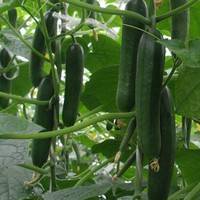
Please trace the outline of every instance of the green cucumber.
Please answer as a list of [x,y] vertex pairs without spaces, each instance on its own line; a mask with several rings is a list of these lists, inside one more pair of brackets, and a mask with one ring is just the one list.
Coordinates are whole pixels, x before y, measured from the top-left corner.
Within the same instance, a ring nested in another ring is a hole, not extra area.
[[[38,87],[44,75],[43,74],[42,65],[43,67],[44,60],[33,51],[31,51],[30,62],[30,76],[32,83],[34,87]],[[41,55],[45,56],[46,50],[46,48],[44,36],[42,31],[41,30],[39,24],[36,28],[33,39],[32,45],[34,49],[38,51]],[[53,15],[54,10],[49,10],[45,15],[45,21],[47,28],[48,33],[50,37],[52,37],[56,35],[57,31],[57,20]],[[54,53],[55,49],[55,45],[53,41],[52,43],[52,50]]]
[[[161,145],[160,136],[160,95],[162,87],[163,74],[165,59],[165,49],[162,45],[157,42],[155,38],[150,35],[144,32],[140,41],[137,59],[136,85],[136,111],[137,129],[137,133],[139,137],[144,155],[148,158],[150,162],[155,163],[155,167],[158,167],[158,160],[160,152]],[[158,31],[154,30],[150,30],[150,33],[155,35],[161,39],[162,35]],[[160,168],[154,170],[156,171]]]
[[[185,10],[179,14],[173,15],[171,19],[171,35],[172,39],[178,39],[183,41],[184,43],[186,39],[187,39],[189,27],[189,19],[188,10]],[[175,9],[180,6],[188,2],[186,1],[188,0],[170,0],[171,5],[171,9]]]
[[[138,47],[139,41],[143,32],[134,28],[129,26],[134,26],[139,28],[141,29],[145,29],[145,25],[132,18],[127,17],[123,16],[122,36],[121,53],[119,69],[119,73],[117,90],[116,99],[117,106],[120,111],[127,112],[132,111],[130,110],[134,107],[135,101],[135,88],[136,68],[136,64]],[[147,8],[145,2],[142,0],[131,0],[127,3],[126,8],[126,10],[133,11],[144,16],[147,16]]]
[[149,170],[148,188],[148,199],[151,200],[167,200],[170,189],[170,186],[172,178],[174,166],[175,156],[176,133],[175,124],[175,120],[173,104],[171,95],[169,90],[167,87],[163,89],[161,96],[160,122],[161,128],[161,144],[162,142],[160,157],[159,161],[160,167],[160,169],[158,173],[156,173],[151,170]]
[[16,8],[14,8],[9,10],[8,11],[8,17],[10,24],[14,27],[16,27],[17,17],[17,12]]
[[[4,48],[0,51],[0,66],[3,68],[7,67],[11,60],[11,56],[9,52]],[[11,91],[11,80],[6,79],[3,75],[4,74],[0,74],[0,90],[1,92],[10,93]],[[0,100],[0,108],[4,109],[5,108],[9,105],[9,99],[6,99],[1,97]],[[10,74],[9,71],[8,74]]]
[[66,54],[66,68],[65,87],[64,102],[62,116],[63,122],[65,126],[72,126],[75,122],[77,117],[80,98],[81,91],[82,87],[83,78],[84,60],[84,53],[83,49],[81,45],[77,43],[72,43],[68,48]]
[[[48,139],[33,139],[32,144],[32,152],[31,157],[32,155],[32,161],[35,166],[42,167],[47,160],[48,158],[51,142],[51,138],[46,138]],[[35,110],[34,121],[37,124],[43,127],[44,131],[48,131],[53,130],[54,122],[54,115],[53,108],[50,108],[49,105],[37,105]],[[54,93],[52,80],[51,76],[45,76],[39,85],[37,97],[38,100],[49,101],[53,95]]]

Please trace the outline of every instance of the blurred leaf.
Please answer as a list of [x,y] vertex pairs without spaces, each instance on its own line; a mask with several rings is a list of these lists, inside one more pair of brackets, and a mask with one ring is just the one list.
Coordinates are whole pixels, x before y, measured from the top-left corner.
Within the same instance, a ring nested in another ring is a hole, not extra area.
[[20,118],[13,115],[8,114],[4,114],[0,113],[0,134],[7,134],[5,133],[11,134],[16,133],[14,134],[21,133],[32,133],[41,131],[43,128],[40,126],[29,121],[24,119],[25,118]]
[[12,82],[12,93],[17,95],[24,96],[29,92],[31,87],[32,87],[32,84],[30,80],[29,71],[29,63],[27,62],[20,66],[19,70],[19,74],[17,78],[15,78]]
[[9,49],[9,51],[18,56],[20,56],[29,60],[30,56],[30,50],[25,44],[20,41],[18,37],[15,36],[11,30],[5,29],[1,31],[0,38],[1,39],[0,42],[1,45],[4,46]]
[[199,182],[200,178],[200,174],[199,167],[200,169],[200,164],[199,160],[200,150],[189,150],[179,149],[181,150],[177,151],[176,157],[176,161],[178,165],[181,170],[182,174],[184,178],[187,182],[189,184],[196,183],[194,182]]
[[91,104],[89,103],[93,103],[93,108],[97,107],[99,105],[105,105],[106,107],[106,111],[116,111],[117,109],[115,103],[116,90],[118,77],[118,66],[112,66],[110,67],[103,68],[92,74],[91,78],[90,76],[90,81],[86,83],[84,92],[81,99],[86,106]]
[[86,57],[86,66],[89,70],[89,71],[93,73],[102,68],[107,67],[113,65],[117,65],[119,64],[120,50],[120,45],[114,40],[110,38],[105,35],[99,34],[98,37],[98,41],[94,40],[96,39],[92,37],[91,39],[92,45],[92,51],[87,54]]
[[44,196],[44,200],[53,200],[57,199],[62,200],[70,200],[74,199],[81,200],[85,200],[92,197],[97,197],[95,196],[101,195],[107,192],[111,187],[111,183],[107,182],[104,181],[99,183],[87,186],[82,186],[65,189],[56,192],[50,193],[46,193]]
[[27,197],[28,194],[31,194],[31,190],[27,191],[24,185],[24,182],[30,180],[31,178],[31,172],[15,166],[16,167],[9,168],[5,168],[0,170],[0,193],[0,199],[3,200],[18,200]]
[[177,40],[165,40],[161,42],[165,45],[178,56],[182,59],[183,63],[181,67],[178,68],[178,76],[174,82],[174,89],[173,93],[174,95],[176,108],[178,113],[189,117],[200,118],[200,84],[199,80],[200,74],[200,40],[195,39],[197,40],[192,40],[188,42],[188,45],[186,49],[186,46],[185,48],[183,43]]

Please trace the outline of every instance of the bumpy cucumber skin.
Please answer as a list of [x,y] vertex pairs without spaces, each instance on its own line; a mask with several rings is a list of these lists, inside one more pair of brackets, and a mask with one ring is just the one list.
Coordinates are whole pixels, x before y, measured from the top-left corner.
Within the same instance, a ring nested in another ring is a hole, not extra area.
[[[51,140],[50,138],[46,139],[33,139],[32,144],[32,152],[31,157],[32,155],[32,161],[35,166],[42,167],[47,160],[48,158],[50,148]],[[45,128],[45,131],[49,131],[53,129],[54,123],[54,115],[53,108],[49,108],[49,105],[41,106],[42,105],[37,105],[35,111],[34,122],[39,125],[40,125]],[[54,93],[52,80],[51,76],[44,77],[40,84],[38,90],[37,99],[39,100],[43,100],[45,101],[50,100]]]
[[82,87],[83,78],[84,60],[84,53],[83,49],[81,45],[77,43],[72,43],[68,48],[66,54],[66,68],[65,89],[64,102],[62,116],[63,122],[65,126],[72,126],[75,122],[77,117],[81,91]]
[[160,169],[158,173],[153,172],[149,169],[148,190],[148,196],[149,200],[157,200],[155,199],[163,200],[167,200],[170,188],[171,181],[172,179],[173,171],[175,156],[176,132],[175,127],[175,118],[174,114],[172,98],[168,88],[167,87],[163,89],[161,96],[161,109],[160,113],[161,127],[161,144],[162,142],[160,157],[159,161],[160,167]]
[[[36,52],[31,51],[30,62],[30,76],[32,83],[34,87],[38,87],[43,77],[43,72],[42,67],[44,62],[43,58],[42,58],[35,53]],[[33,48],[37,50],[40,54],[45,55],[46,51],[45,40],[42,32],[39,26],[37,26],[35,31],[32,44]],[[47,28],[49,36],[51,37],[55,35],[56,35],[56,33],[57,19],[52,16],[53,12],[54,11],[48,11],[45,16],[45,21]],[[52,46],[53,53],[55,50],[55,44],[53,41]]]
[[[131,18],[125,17],[123,19],[123,23],[122,32],[121,56],[120,61],[118,82],[116,100],[117,106],[120,111],[127,112],[132,111],[130,110],[134,107],[135,101],[135,89],[136,69],[136,65],[138,46],[142,33],[142,31],[137,30],[131,27],[126,26],[126,24],[131,26],[135,26],[141,29],[145,29],[145,25]],[[147,8],[145,2],[142,0],[131,0],[127,3],[126,8],[126,10],[128,10],[136,12],[144,16],[148,15],[147,14]]]
[[[160,148],[161,148],[160,135],[160,95],[162,86],[163,74],[165,59],[165,48],[161,44],[157,43],[155,38],[144,32],[140,41],[137,60],[136,85],[136,109],[137,131],[141,144],[143,153],[145,154],[150,161],[159,158]],[[157,31],[150,31],[151,33],[156,34],[157,37],[162,38],[161,34]]]
[[9,21],[13,27],[16,27],[17,17],[17,11],[14,7],[13,9],[8,10],[8,17]]
[[[0,51],[0,66],[3,68],[7,67],[7,66],[11,60],[11,57],[8,51],[4,48]],[[11,91],[11,81],[6,79],[3,75],[0,75],[0,90],[1,92],[10,93]],[[9,100],[10,99],[0,98],[0,108],[4,109],[5,108],[9,105]]]
[[[171,35],[172,39],[178,39],[184,41],[187,39],[188,32],[189,28],[189,19],[188,10],[186,10],[181,13],[173,16],[172,15],[171,21],[172,19],[171,30]],[[188,0],[172,0],[170,1],[171,5],[171,8],[174,9],[188,2],[186,1]]]

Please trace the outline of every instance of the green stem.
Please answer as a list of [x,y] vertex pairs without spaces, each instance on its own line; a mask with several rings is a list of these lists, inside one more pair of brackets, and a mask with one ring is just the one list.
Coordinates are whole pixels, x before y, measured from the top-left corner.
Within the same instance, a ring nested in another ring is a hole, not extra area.
[[9,94],[2,92],[0,92],[0,97],[8,99],[12,99],[17,101],[17,102],[22,104],[25,103],[40,105],[46,105],[50,102],[46,101],[42,101],[34,99],[25,98],[17,95]]
[[142,23],[149,25],[151,24],[151,21],[147,18],[135,12],[124,10],[115,9],[109,8],[102,8],[98,6],[94,5],[93,5],[76,0],[63,0],[61,1],[66,2],[70,4],[74,5],[78,7],[85,8],[85,9],[97,12],[116,15],[122,16],[125,15],[125,16],[133,18],[137,20]]
[[31,44],[28,43],[16,29],[11,25],[7,19],[0,15],[0,18],[5,22],[15,35],[17,37],[29,48],[36,54],[46,61],[49,62],[49,61],[50,60],[45,57],[34,48],[33,48]]
[[181,6],[177,7],[177,8],[170,11],[160,16],[156,17],[156,22],[159,22],[168,18],[172,16],[180,13],[184,11],[185,10],[190,7],[198,1],[199,0],[192,0],[186,3]]
[[0,139],[41,139],[54,137],[63,135],[80,130],[89,126],[105,120],[113,119],[118,118],[130,118],[134,116],[135,114],[135,112],[130,112],[128,113],[110,113],[95,117],[91,119],[88,119],[80,123],[77,123],[73,126],[65,128],[60,130],[56,130],[44,132],[34,133],[21,134],[9,133],[0,134]]
[[101,105],[88,112],[84,114],[77,119],[77,121],[80,121],[88,117],[89,117],[94,114],[103,110],[103,105]]
[[18,164],[18,166],[22,167],[29,170],[36,172],[40,174],[45,175],[49,173],[49,170],[46,170],[35,166],[31,164],[24,163],[22,164]]
[[198,193],[199,195],[200,187],[200,183],[199,183],[188,193],[187,194],[184,199],[185,200],[192,200]]
[[114,158],[109,158],[111,159],[106,160],[100,164],[96,166],[92,169],[91,170],[90,172],[89,172],[84,176],[76,183],[74,187],[77,187],[81,185],[85,182],[91,177],[92,177],[93,174],[104,167],[110,162],[113,162]]
[[61,34],[51,38],[51,40],[55,40],[66,36],[67,35],[72,35],[78,31],[82,28],[85,22],[85,13],[83,9],[82,13],[82,17],[80,22],[75,28],[64,33],[61,33]]
[[8,65],[8,66],[4,68],[0,68],[0,74],[9,72],[11,70],[16,69],[16,67],[20,67],[26,64],[28,64],[28,62],[24,62],[16,65],[11,64],[13,65]]
[[41,22],[42,27],[45,40],[45,42],[47,49],[47,53],[48,51],[51,66],[53,82],[54,92],[54,93],[56,97],[59,93],[58,88],[60,87],[56,86],[60,83],[57,83],[56,75],[56,71],[54,65],[54,59],[52,53],[51,45],[51,41],[49,36],[47,28],[44,17],[43,12],[41,8],[42,8],[42,5],[40,0],[37,0]]

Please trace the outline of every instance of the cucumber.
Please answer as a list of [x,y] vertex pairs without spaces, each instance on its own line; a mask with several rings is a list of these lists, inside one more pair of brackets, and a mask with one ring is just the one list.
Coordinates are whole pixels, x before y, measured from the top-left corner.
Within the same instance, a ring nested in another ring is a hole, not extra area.
[[[51,138],[46,138],[48,139],[33,139],[32,144],[32,150],[31,154],[32,158],[32,161],[35,166],[42,167],[47,160],[48,158],[51,142]],[[43,127],[44,127],[44,131],[48,131],[53,130],[54,122],[54,115],[53,108],[50,108],[49,105],[41,106],[43,105],[37,105],[35,110],[34,121],[37,124]],[[51,76],[45,76],[39,85],[37,97],[38,100],[49,101],[53,95],[54,93],[52,80]]]
[[[119,69],[118,84],[117,88],[116,101],[117,106],[120,111],[127,112],[132,111],[130,110],[134,107],[135,101],[135,89],[136,69],[136,65],[138,46],[140,38],[141,38],[142,32],[132,27],[127,26],[125,25],[135,26],[141,29],[145,29],[145,25],[131,18],[125,17],[123,17],[122,36],[121,53]],[[142,0],[131,0],[127,3],[126,8],[126,10],[133,11],[144,16],[147,16],[147,8],[145,2]]]
[[[189,19],[188,10],[186,10],[181,13],[176,15],[173,15],[171,19],[171,35],[172,39],[177,39],[181,40],[185,42],[186,38],[187,39],[189,28]],[[171,5],[171,9],[174,9],[188,2],[186,1],[188,0],[170,0]]]
[[149,170],[148,187],[148,199],[151,200],[167,200],[170,189],[170,186],[172,178],[175,158],[175,151],[176,137],[175,120],[172,97],[169,90],[166,86],[162,91],[161,98],[161,109],[160,113],[161,135],[161,143],[162,143],[159,163],[160,165],[160,169],[158,173],[153,172],[151,169]]
[[[11,56],[9,52],[4,48],[0,51],[0,66],[3,68],[7,67],[11,60]],[[0,76],[0,90],[1,92],[10,93],[11,91],[11,80],[6,79],[3,75],[2,73]],[[9,104],[9,99],[7,99],[0,97],[0,108],[5,109]],[[10,74],[9,71],[8,74]]]
[[66,54],[66,69],[65,86],[64,103],[63,107],[62,116],[63,122],[65,126],[72,126],[75,122],[77,117],[80,98],[82,86],[83,79],[84,61],[84,53],[83,49],[81,45],[77,43],[72,43],[68,48]]
[[[44,60],[33,51],[31,51],[30,62],[30,76],[32,83],[34,87],[38,87],[43,77],[44,77],[42,67],[44,63]],[[41,54],[45,56],[46,50],[46,48],[44,36],[39,26],[37,26],[34,34],[33,39],[32,45],[34,49],[35,49]],[[53,15],[54,10],[49,10],[45,15],[45,21],[47,28],[48,33],[50,37],[52,37],[56,35],[57,29],[57,20]],[[55,44],[56,43],[52,42],[52,51],[55,52]]]
[[[142,150],[144,154],[152,164],[152,168],[155,163],[155,171],[159,170],[158,160],[160,152],[161,145],[160,136],[160,95],[162,86],[163,74],[165,59],[165,48],[161,44],[157,43],[155,38],[150,35],[144,32],[140,41],[138,54],[137,59],[136,85],[136,110],[137,132],[138,136],[141,143]],[[150,33],[155,35],[160,38],[162,38],[161,34],[155,30],[150,30]]]
[[17,17],[17,11],[14,7],[13,9],[8,10],[8,17],[10,24],[14,27],[16,27]]

